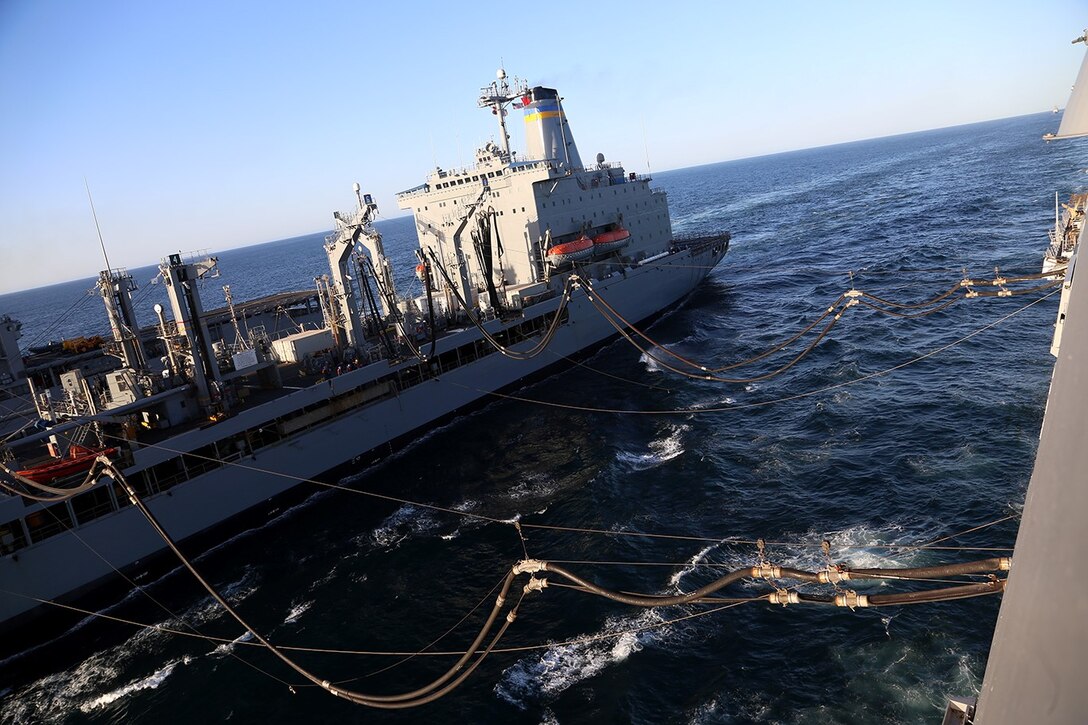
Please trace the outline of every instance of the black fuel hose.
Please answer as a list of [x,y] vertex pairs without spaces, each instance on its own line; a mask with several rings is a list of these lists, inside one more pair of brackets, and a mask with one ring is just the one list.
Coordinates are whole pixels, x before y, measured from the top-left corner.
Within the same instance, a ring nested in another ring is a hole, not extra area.
[[905,593],[873,595],[868,595],[868,604],[873,607],[884,606],[947,601],[973,597],[985,594],[997,593],[1003,591],[1005,587],[1005,579],[997,579],[992,581],[975,584]]
[[991,558],[977,561],[937,566],[899,569],[854,569],[844,568],[844,572],[848,573],[850,578],[901,578],[905,579],[922,578],[940,578],[959,575],[985,573],[1008,570],[1009,566],[1009,559]]
[[687,594],[670,596],[637,595],[627,594],[607,589],[582,578],[556,564],[546,563],[543,570],[560,576],[578,585],[590,593],[624,604],[643,607],[669,606],[689,603],[716,592],[731,584],[743,579],[759,576],[759,567],[751,567],[730,572],[715,581]]

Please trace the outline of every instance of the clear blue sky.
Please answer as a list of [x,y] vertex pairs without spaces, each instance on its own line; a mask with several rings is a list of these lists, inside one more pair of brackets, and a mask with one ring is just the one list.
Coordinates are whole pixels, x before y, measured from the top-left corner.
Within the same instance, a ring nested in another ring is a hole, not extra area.
[[634,168],[659,170],[1042,111],[1064,105],[1085,49],[1069,44],[1088,23],[1084,0],[913,2],[519,2],[509,3],[229,2],[1,0],[0,8],[0,293],[94,274],[103,266],[83,184],[88,178],[113,265],[136,267],[178,250],[224,249],[328,229],[333,209],[352,207],[352,181],[373,192],[386,216],[398,215],[393,193],[421,183],[432,166],[456,167],[494,134],[493,117],[474,106],[479,88],[492,80],[501,58],[509,73],[559,88],[584,159],[599,151]]

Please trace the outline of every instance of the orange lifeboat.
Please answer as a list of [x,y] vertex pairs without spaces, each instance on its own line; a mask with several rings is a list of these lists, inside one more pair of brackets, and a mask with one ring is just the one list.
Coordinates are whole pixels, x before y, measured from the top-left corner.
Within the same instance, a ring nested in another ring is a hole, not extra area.
[[16,471],[17,474],[38,483],[49,483],[53,480],[84,472],[90,469],[96,458],[100,455],[110,456],[116,453],[117,449],[112,447],[108,448],[89,449],[78,445],[72,445],[66,457],[20,470]]
[[554,265],[575,261],[591,256],[594,251],[594,241],[586,235],[582,236],[572,241],[554,245],[547,251],[547,259]]
[[630,237],[630,232],[622,227],[615,229],[615,230],[604,232],[593,238],[594,248],[595,252],[600,253],[613,251],[621,248],[625,246],[629,243]]

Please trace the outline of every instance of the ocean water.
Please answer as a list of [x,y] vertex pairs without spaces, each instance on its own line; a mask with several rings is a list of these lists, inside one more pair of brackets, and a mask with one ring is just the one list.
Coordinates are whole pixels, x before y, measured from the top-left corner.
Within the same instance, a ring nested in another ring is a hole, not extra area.
[[[500,519],[604,531],[632,530],[709,539],[654,539],[526,528],[527,553],[552,560],[611,562],[568,566],[613,588],[664,593],[696,588],[720,569],[756,563],[752,540],[762,536],[775,563],[810,568],[824,565],[818,542],[830,539],[833,559],[855,566],[910,566],[981,558],[979,552],[888,548],[923,543],[1019,512],[1033,463],[1053,360],[1048,353],[1057,299],[1051,298],[942,353],[883,376],[860,380],[950,343],[1025,306],[1029,298],[964,300],[935,315],[909,321],[852,309],[825,342],[790,372],[762,383],[731,385],[678,378],[620,340],[577,367],[520,391],[527,398],[590,407],[681,412],[648,415],[584,412],[504,400],[435,430],[406,450],[345,480],[352,487]],[[0,722],[401,722],[936,723],[949,695],[978,693],[1000,600],[993,597],[929,605],[856,611],[750,603],[711,613],[703,606],[637,610],[556,587],[528,597],[500,647],[525,649],[493,653],[461,688],[433,705],[401,713],[374,712],[331,698],[256,648],[183,571],[174,571],[144,584],[109,612],[114,616],[226,638],[227,645],[118,624],[86,622],[58,641],[0,664]],[[680,353],[719,365],[754,354],[802,327],[851,285],[889,299],[917,302],[945,289],[962,276],[1038,271],[1055,193],[1084,190],[1084,144],[1042,144],[1055,119],[1045,114],[655,174],[656,185],[669,191],[674,228],[685,235],[731,229],[734,243],[724,262],[682,305],[650,328],[654,340]],[[202,556],[198,566],[276,643],[361,651],[417,652],[450,630],[431,650],[456,650],[472,640],[482,614],[460,621],[524,553],[514,526],[318,488],[307,499]],[[221,253],[222,278],[205,283],[206,301],[230,282],[236,298],[310,286],[323,265],[319,234]],[[308,653],[299,659],[331,681],[375,694],[413,689],[449,665],[450,657]],[[0,297],[0,309],[25,321],[26,338],[57,339],[105,325],[97,299],[81,302],[90,280]],[[967,547],[1011,547],[1017,530],[1014,519],[944,543]],[[410,277],[412,222],[398,218],[381,223],[387,245]],[[144,316],[161,290],[145,283]],[[764,591],[753,583],[731,590],[744,597]],[[893,584],[858,586],[859,591],[898,591]],[[142,284],[155,272],[133,270]]]

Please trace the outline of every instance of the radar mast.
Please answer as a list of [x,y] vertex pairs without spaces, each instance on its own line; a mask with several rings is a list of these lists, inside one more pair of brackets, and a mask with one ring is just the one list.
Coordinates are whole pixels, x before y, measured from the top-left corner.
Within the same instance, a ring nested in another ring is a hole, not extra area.
[[497,116],[500,128],[500,140],[504,161],[508,163],[511,157],[509,138],[505,122],[506,111],[505,106],[526,93],[527,85],[515,77],[512,86],[507,81],[507,74],[501,66],[496,73],[496,80],[482,89],[478,104],[480,108],[491,108],[493,114]]

